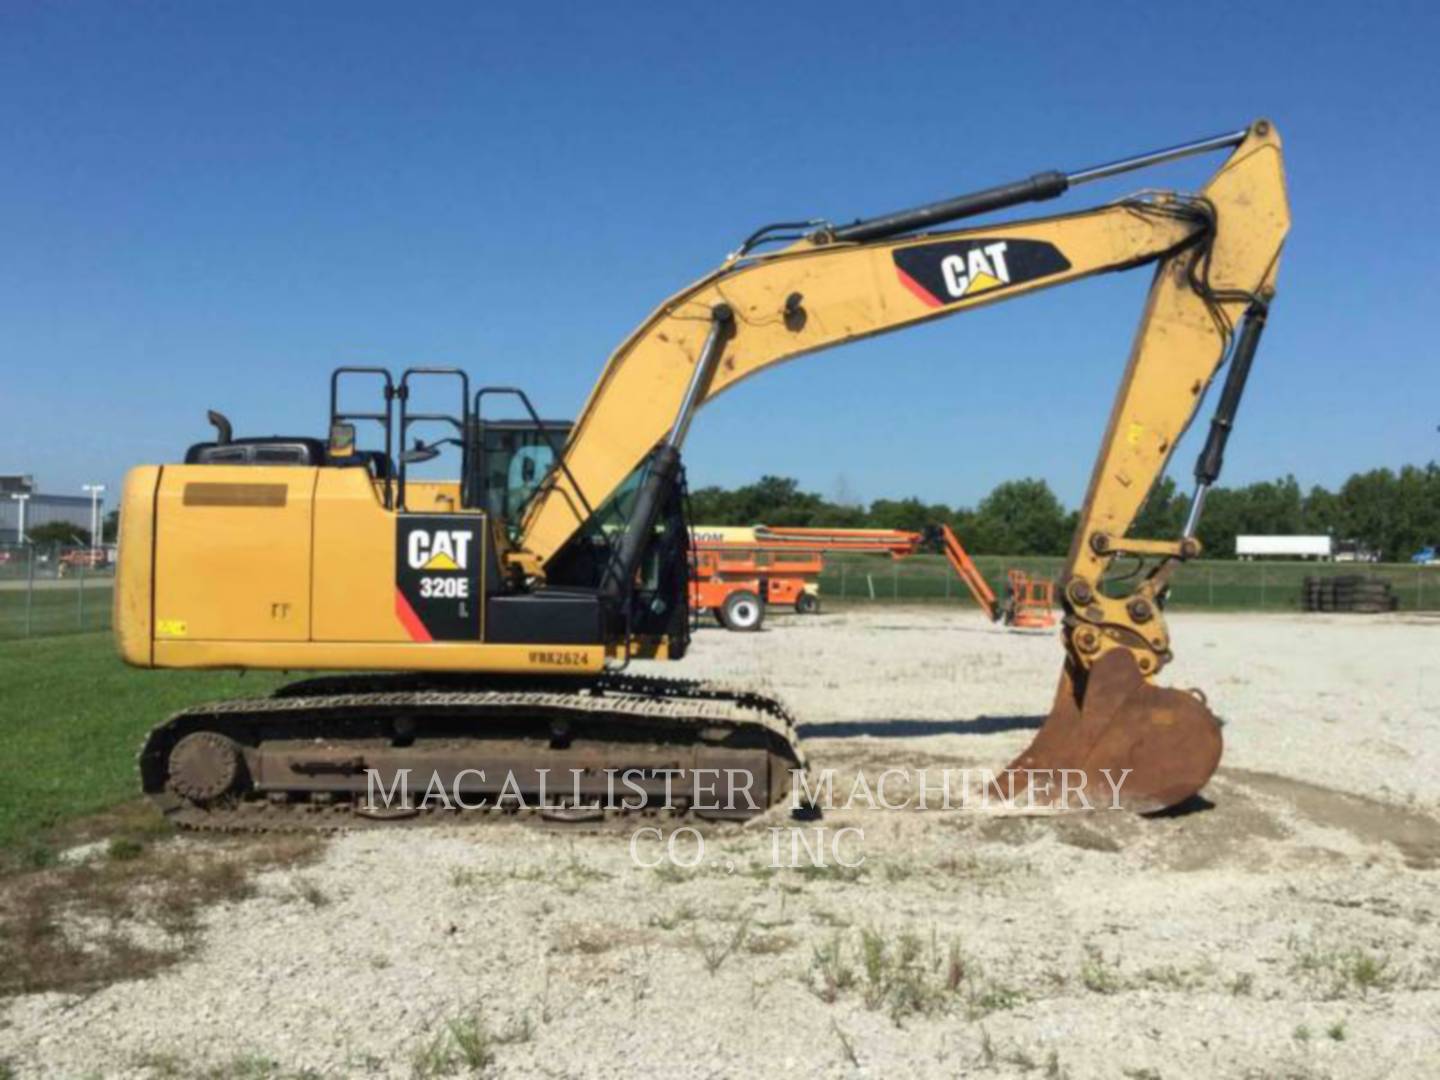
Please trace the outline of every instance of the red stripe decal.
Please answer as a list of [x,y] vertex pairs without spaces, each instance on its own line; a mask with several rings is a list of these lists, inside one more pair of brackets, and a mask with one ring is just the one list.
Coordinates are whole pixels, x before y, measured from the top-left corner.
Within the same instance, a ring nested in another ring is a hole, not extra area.
[[902,284],[927,306],[937,308],[942,306],[941,302],[897,265],[896,271]]
[[398,586],[395,591],[395,613],[413,641],[422,642],[432,642],[432,637]]

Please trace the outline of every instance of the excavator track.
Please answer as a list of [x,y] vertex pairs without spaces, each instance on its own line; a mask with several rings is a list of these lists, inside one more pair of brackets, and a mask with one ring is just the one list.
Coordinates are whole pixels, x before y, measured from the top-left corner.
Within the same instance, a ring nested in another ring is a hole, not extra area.
[[521,820],[603,829],[639,816],[702,822],[746,821],[785,810],[795,769],[805,769],[791,714],[781,702],[750,690],[711,683],[620,674],[585,680],[399,674],[319,677],[289,684],[267,698],[229,700],[186,708],[150,731],[138,755],[143,791],[168,818],[185,828],[225,831],[327,831],[464,821]]

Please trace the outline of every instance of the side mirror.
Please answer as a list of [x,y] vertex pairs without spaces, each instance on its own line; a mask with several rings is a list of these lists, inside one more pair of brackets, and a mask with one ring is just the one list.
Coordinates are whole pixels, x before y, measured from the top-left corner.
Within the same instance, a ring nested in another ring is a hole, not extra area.
[[350,458],[355,453],[356,437],[356,429],[354,424],[337,422],[331,425],[329,434],[327,450],[329,456],[336,458]]
[[414,448],[402,452],[400,459],[403,464],[414,464],[432,460],[439,456],[440,450],[435,446],[427,446],[417,438]]

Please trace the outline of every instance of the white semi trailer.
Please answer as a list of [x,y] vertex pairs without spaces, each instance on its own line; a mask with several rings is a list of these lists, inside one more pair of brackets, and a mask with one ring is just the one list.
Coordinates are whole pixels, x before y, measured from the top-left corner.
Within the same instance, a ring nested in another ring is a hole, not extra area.
[[1237,535],[1236,540],[1236,555],[1243,560],[1250,560],[1259,557],[1298,559],[1315,559],[1327,562],[1333,558],[1334,551],[1332,537],[1325,535]]

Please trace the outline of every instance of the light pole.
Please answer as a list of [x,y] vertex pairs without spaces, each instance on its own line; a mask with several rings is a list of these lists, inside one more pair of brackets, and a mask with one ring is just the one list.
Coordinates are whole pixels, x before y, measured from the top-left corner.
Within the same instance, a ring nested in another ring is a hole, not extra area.
[[99,529],[99,504],[100,496],[105,490],[105,486],[101,484],[84,484],[81,489],[90,494],[92,503],[91,524],[91,547],[92,553],[97,550],[100,542]]
[[26,541],[26,504],[29,498],[29,494],[12,494],[11,498],[19,503],[18,514],[17,542],[23,545]]

